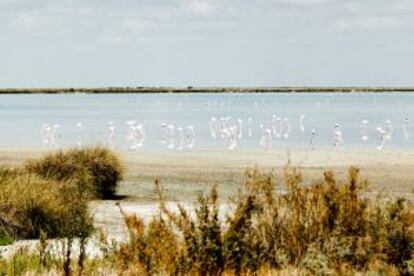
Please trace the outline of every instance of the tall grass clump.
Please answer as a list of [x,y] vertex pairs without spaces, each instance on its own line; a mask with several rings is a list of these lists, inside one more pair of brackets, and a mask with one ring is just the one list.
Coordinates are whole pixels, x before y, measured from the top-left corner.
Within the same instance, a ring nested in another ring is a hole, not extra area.
[[42,233],[51,238],[88,236],[92,230],[92,220],[88,212],[86,193],[82,192],[73,182],[58,182],[44,179],[36,175],[24,172],[21,169],[19,174],[15,169],[6,169],[2,168],[0,171],[0,233],[7,237],[14,239],[32,239],[39,238]]
[[87,148],[74,148],[52,152],[37,160],[30,160],[25,164],[25,168],[28,172],[36,174],[46,179],[61,181],[76,180],[83,189],[90,191],[94,197],[104,199],[114,197],[118,183],[122,178],[123,169],[120,162],[115,154],[106,148],[98,147],[89,147]]
[[116,251],[114,265],[119,273],[147,275],[159,274],[164,275],[241,275],[274,273],[294,268],[306,274],[350,274],[372,272],[382,275],[409,275],[413,273],[414,255],[414,208],[412,204],[402,199],[386,200],[379,198],[370,198],[366,192],[367,180],[361,180],[358,168],[350,168],[347,180],[338,180],[332,172],[326,172],[321,180],[305,186],[300,170],[285,169],[283,183],[277,184],[274,174],[253,169],[246,172],[245,190],[236,198],[228,212],[226,220],[219,219],[220,206],[217,192],[214,188],[208,197],[200,197],[193,213],[179,206],[179,212],[175,213],[166,208],[161,196],[160,214],[154,217],[147,227],[138,217],[125,215],[125,220],[131,234],[129,242]]
[[37,160],[31,160],[19,167],[0,167],[0,244],[7,244],[17,239],[28,239],[39,238],[42,233],[48,238],[70,238],[79,238],[84,241],[93,232],[92,219],[88,211],[88,203],[92,196],[100,198],[105,198],[113,196],[118,182],[121,178],[122,168],[117,156],[109,150],[98,147],[90,148],[76,148],[52,152]]

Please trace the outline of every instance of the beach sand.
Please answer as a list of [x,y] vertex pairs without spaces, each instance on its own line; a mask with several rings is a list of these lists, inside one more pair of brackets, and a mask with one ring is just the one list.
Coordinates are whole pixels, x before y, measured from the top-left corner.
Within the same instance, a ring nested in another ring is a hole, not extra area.
[[243,184],[245,168],[257,166],[265,170],[272,170],[281,175],[285,166],[301,168],[306,181],[321,178],[324,171],[331,170],[335,172],[339,178],[346,178],[347,169],[351,166],[358,166],[361,170],[361,176],[370,180],[370,189],[374,192],[383,192],[387,195],[412,197],[414,185],[414,153],[402,152],[343,152],[321,151],[298,152],[275,151],[271,152],[261,151],[216,151],[212,152],[195,152],[139,153],[125,153],[121,155],[127,167],[127,175],[126,180],[121,187],[119,193],[132,196],[141,201],[153,200],[153,195],[148,188],[153,189],[154,179],[159,178],[170,200],[194,200],[194,196],[201,192],[206,192],[215,184],[226,195],[234,194]]

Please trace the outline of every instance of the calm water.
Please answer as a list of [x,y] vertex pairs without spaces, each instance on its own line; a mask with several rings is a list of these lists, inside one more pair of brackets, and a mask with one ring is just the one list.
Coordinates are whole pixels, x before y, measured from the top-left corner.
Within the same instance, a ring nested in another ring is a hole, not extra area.
[[[334,124],[339,124],[344,142],[343,149],[375,149],[380,142],[378,127],[385,127],[385,120],[391,120],[394,129],[391,139],[386,141],[385,150],[414,148],[414,106],[414,94],[394,93],[375,94],[373,93],[333,94],[207,94],[112,94],[96,95],[86,94],[54,95],[0,95],[0,148],[42,148],[53,147],[43,143],[41,137],[41,128],[45,123],[61,125],[55,131],[55,144],[59,147],[73,145],[79,142],[83,144],[108,144],[110,134],[109,121],[113,122],[114,130],[113,143],[116,148],[126,150],[130,147],[131,142],[126,140],[128,130],[127,121],[133,120],[143,125],[146,135],[143,145],[139,150],[146,151],[172,150],[160,141],[162,135],[161,124],[165,123],[185,128],[190,124],[195,128],[196,138],[193,150],[226,149],[229,143],[220,138],[212,139],[209,124],[211,117],[230,117],[242,120],[242,138],[237,140],[238,144],[236,149],[260,149],[261,124],[266,128],[272,128],[272,115],[283,118],[288,118],[292,129],[287,139],[272,137],[272,147],[278,149],[310,149],[311,129],[316,131],[314,142],[316,148],[332,148]],[[363,119],[369,120],[367,126],[369,139],[365,141],[361,140],[360,126]],[[247,134],[247,123],[250,116],[252,120],[252,136]],[[305,129],[301,130],[299,122],[301,115],[305,116],[302,122]],[[76,125],[82,122],[82,127]],[[176,140],[179,135],[175,132]]]

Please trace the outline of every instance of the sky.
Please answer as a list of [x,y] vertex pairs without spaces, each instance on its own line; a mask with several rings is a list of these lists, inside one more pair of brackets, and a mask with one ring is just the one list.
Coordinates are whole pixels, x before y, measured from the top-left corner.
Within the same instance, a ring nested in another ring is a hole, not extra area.
[[351,86],[414,86],[414,0],[69,0],[0,0],[0,87],[71,87],[136,86]]

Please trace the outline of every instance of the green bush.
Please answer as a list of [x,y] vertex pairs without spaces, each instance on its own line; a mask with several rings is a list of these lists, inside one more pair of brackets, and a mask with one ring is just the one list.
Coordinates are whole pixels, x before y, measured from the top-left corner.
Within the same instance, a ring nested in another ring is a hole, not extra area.
[[0,246],[3,246],[13,244],[14,240],[14,239],[7,234],[4,230],[5,229],[0,228]]
[[29,172],[39,175],[46,179],[50,179],[59,181],[72,180],[76,180],[81,188],[89,191],[97,198],[104,199],[114,197],[118,183],[122,178],[123,169],[117,157],[114,153],[107,149],[99,147],[92,148],[74,148],[50,153],[38,160],[30,160],[25,165],[25,169]]

